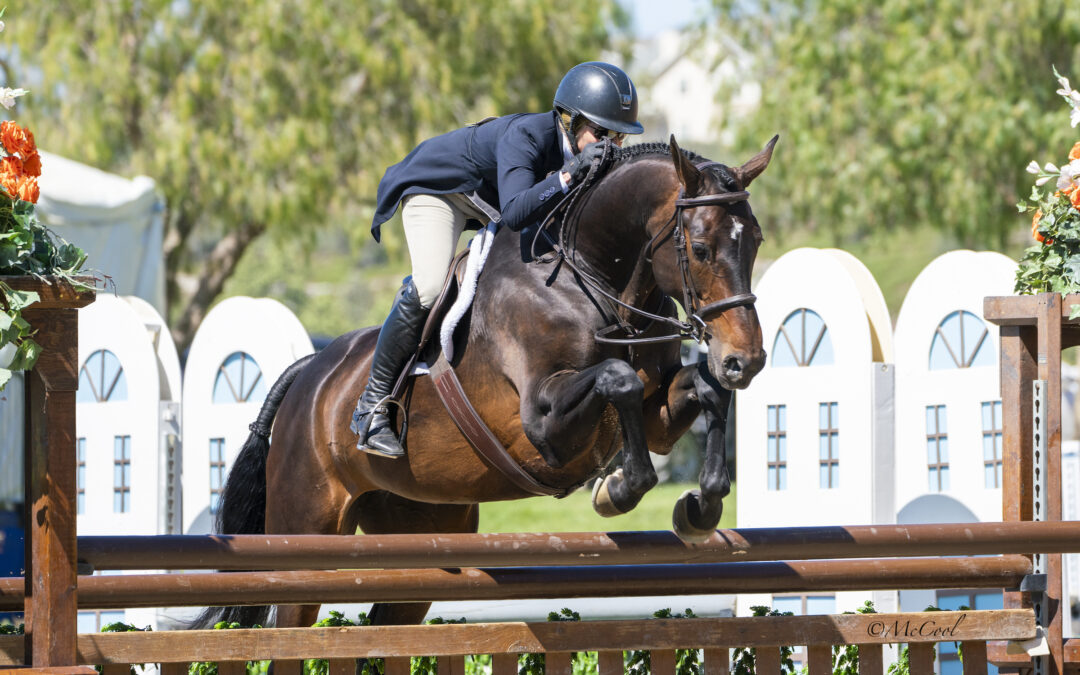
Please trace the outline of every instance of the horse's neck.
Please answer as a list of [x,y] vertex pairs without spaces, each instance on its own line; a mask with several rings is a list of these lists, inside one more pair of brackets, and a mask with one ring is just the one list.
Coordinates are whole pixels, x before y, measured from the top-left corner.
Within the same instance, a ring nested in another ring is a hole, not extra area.
[[668,181],[656,180],[659,166],[654,162],[639,161],[617,168],[599,183],[577,222],[574,246],[576,259],[585,263],[594,274],[602,280],[625,301],[630,302],[639,294],[648,294],[655,285],[651,267],[645,260],[645,251],[649,238],[646,226],[655,211],[664,200],[659,192]]

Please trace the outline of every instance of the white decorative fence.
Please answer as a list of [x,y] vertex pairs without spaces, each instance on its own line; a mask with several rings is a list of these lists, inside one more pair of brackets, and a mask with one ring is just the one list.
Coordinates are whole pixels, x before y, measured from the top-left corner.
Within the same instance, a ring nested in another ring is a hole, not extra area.
[[301,357],[313,352],[312,344],[305,330],[293,313],[276,300],[237,297],[224,300],[208,314],[192,343],[188,356],[183,395],[183,473],[184,477],[183,532],[190,534],[210,533],[224,479],[248,433],[248,425],[254,421],[268,390],[283,370]]

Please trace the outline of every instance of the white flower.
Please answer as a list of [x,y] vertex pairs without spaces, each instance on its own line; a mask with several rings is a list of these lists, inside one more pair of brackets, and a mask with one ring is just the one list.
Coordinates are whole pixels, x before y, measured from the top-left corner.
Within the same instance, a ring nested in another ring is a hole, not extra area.
[[1058,73],[1055,66],[1053,70],[1055,76],[1062,88],[1057,90],[1056,93],[1064,97],[1069,104],[1074,108],[1073,123],[1074,128],[1077,124],[1076,119],[1078,119],[1075,109],[1080,107],[1080,92],[1072,89],[1068,79]]
[[1033,159],[1026,168],[1026,172],[1033,174],[1038,174],[1040,170],[1038,163]]
[[5,27],[5,23],[1,20],[0,21],[0,32],[2,32],[3,31]]
[[1080,123],[1080,105],[1072,110],[1070,117],[1071,127],[1076,128]]
[[1049,162],[1045,164],[1044,169],[1047,173],[1058,173],[1060,169],[1053,164]]
[[15,89],[4,87],[0,88],[0,104],[9,109],[15,105],[15,98],[26,95],[29,91],[21,88]]
[[1061,168],[1060,175],[1057,182],[1057,190],[1064,191],[1080,187],[1080,159],[1072,161],[1067,165]]
[[1053,71],[1055,76],[1062,88],[1056,91],[1056,93],[1067,97],[1072,91],[1068,78],[1059,74],[1054,66]]
[[1054,177],[1051,176],[1045,176],[1040,178],[1035,181],[1035,185],[1039,188],[1048,182]]
[[16,355],[17,349],[16,345],[12,342],[9,342],[0,347],[0,368],[6,369],[12,364]]

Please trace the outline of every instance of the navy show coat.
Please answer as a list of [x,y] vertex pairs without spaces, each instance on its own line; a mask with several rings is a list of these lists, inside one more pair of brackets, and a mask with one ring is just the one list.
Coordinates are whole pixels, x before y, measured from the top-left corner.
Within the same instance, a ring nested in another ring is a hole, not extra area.
[[[488,205],[498,204],[502,223],[515,232],[539,220],[559,201],[553,197],[563,194],[558,171],[565,162],[556,111],[546,113],[523,113],[496,118],[428,139],[421,143],[400,162],[388,168],[379,184],[372,233],[378,242],[382,224],[393,216],[402,198],[414,194],[442,194],[465,193],[480,199]],[[492,213],[492,220],[499,220],[499,214]]]

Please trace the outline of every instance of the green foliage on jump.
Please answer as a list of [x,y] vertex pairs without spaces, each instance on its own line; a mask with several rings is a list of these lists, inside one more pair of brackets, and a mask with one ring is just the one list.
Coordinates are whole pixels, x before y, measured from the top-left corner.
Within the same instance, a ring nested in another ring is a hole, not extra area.
[[[700,650],[694,649],[675,649],[676,659],[675,675],[696,675],[702,672],[703,667]],[[625,668],[627,675],[647,675],[652,672],[651,663],[651,652],[644,650],[636,650],[625,653]],[[653,618],[662,619],[691,619],[698,617],[690,608],[686,608],[683,614],[673,613],[669,607],[654,612]]]
[[[169,323],[182,350],[251,242],[266,234],[298,254],[322,226],[352,228],[356,241],[365,240],[377,183],[383,171],[423,138],[492,115],[550,107],[553,91],[568,66],[596,58],[609,43],[609,32],[627,21],[614,0],[553,0],[542,5],[494,0],[371,1],[331,0],[196,2],[89,3],[73,0],[21,4],[17,22],[9,22],[11,42],[0,47],[6,77],[34,91],[34,104],[23,119],[57,153],[123,175],[144,174],[156,179],[167,200],[166,264]],[[388,253],[402,257],[403,239],[391,234]]]
[[1045,78],[1054,64],[1062,74],[1080,80],[1080,4],[1070,0],[1019,0],[1007,4],[958,1],[896,0],[884,3],[849,0],[766,0],[754,3],[714,0],[714,21],[719,31],[736,33],[736,42],[754,52],[756,66],[744,78],[762,83],[761,108],[739,129],[741,158],[777,132],[782,138],[759,190],[770,198],[754,202],[766,231],[827,233],[833,242],[856,242],[898,229],[924,226],[953,235],[960,244],[979,249],[996,248],[1015,254],[1027,243],[1027,219],[1017,218],[1014,204],[1030,190],[1023,168],[1033,157],[1050,156],[1072,145],[1074,132],[1061,123],[1060,102]]
[[[734,675],[756,675],[756,648],[740,648],[735,649],[732,654],[731,671]],[[795,672],[794,662],[792,658],[793,646],[780,646],[780,669],[782,674],[789,675]],[[784,612],[765,606],[751,606],[751,612],[753,617],[774,616],[792,616],[793,612]]]
[[[858,675],[859,669],[859,657],[858,646],[854,645],[841,646],[837,645],[832,648],[833,664],[833,671],[834,675]],[[876,614],[877,612],[871,600],[866,600],[863,606],[858,608],[855,613],[864,614]],[[850,614],[854,612],[843,612],[846,614]]]

